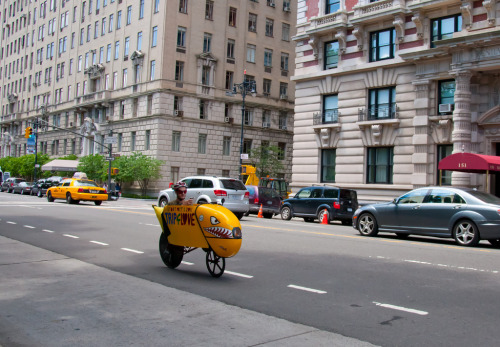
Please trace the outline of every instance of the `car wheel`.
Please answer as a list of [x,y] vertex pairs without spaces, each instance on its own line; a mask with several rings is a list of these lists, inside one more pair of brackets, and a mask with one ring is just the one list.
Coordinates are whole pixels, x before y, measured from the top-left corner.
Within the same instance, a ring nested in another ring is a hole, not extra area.
[[290,207],[286,206],[281,209],[281,218],[284,220],[290,220],[292,217],[292,215]]
[[167,236],[163,233],[162,233],[159,240],[159,250],[161,258],[165,265],[169,268],[174,269],[179,266],[183,258],[184,252],[184,248],[180,246],[176,246],[169,244]]
[[[327,211],[327,209],[322,209],[318,214],[318,218],[320,223],[322,223],[324,217],[323,217],[325,213],[328,214],[328,209]],[[329,214],[327,217],[327,222],[329,225],[330,221],[329,218],[330,218]]]
[[168,204],[168,200],[164,197],[162,197],[159,202],[159,207],[163,207],[167,205]]
[[54,201],[54,197],[53,199],[51,192],[47,192],[47,198],[48,202],[52,202]]
[[96,206],[100,206],[102,203],[102,201],[94,201],[94,202]]
[[401,233],[396,233],[397,238],[402,239],[406,239],[410,236],[409,234]]
[[218,256],[214,251],[210,249],[207,253],[206,256],[206,265],[210,275],[216,278],[220,277],[224,273],[225,267],[225,258]]
[[70,204],[74,204],[75,202],[76,201],[72,198],[70,193],[67,193],[66,198],[67,203]]
[[376,236],[378,233],[378,226],[375,217],[369,213],[365,213],[361,215],[360,216],[358,220],[358,230],[361,235],[366,236]]
[[244,216],[249,216],[250,212],[246,212],[245,214],[244,212]]
[[237,212],[239,213],[234,213],[235,217],[236,216],[240,221],[242,217],[243,217],[244,213]]
[[469,247],[472,246],[476,246],[479,242],[480,238],[477,228],[473,222],[469,220],[461,220],[454,226],[453,231],[453,236],[457,244],[463,246]]
[[263,213],[263,217],[269,219],[271,219],[273,217],[273,213]]
[[492,246],[496,248],[500,248],[500,239],[491,239],[493,240],[488,240],[488,241]]

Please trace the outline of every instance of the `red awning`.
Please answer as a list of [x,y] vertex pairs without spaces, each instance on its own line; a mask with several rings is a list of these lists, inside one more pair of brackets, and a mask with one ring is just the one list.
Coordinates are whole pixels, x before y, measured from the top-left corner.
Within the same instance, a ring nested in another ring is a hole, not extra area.
[[473,173],[485,173],[488,171],[500,171],[500,156],[483,155],[470,153],[455,153],[444,158],[440,161],[438,166],[439,170],[445,170],[466,172]]

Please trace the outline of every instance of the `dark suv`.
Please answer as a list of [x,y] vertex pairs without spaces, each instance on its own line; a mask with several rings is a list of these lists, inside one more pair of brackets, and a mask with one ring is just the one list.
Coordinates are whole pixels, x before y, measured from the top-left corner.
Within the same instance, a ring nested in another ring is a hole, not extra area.
[[33,184],[31,191],[31,195],[36,195],[39,197],[43,197],[46,193],[47,189],[51,187],[52,185],[51,181],[49,181],[46,179],[39,179],[38,181]]
[[248,214],[258,214],[261,205],[263,210],[263,218],[271,218],[275,215],[280,213],[281,202],[281,198],[279,194],[275,189],[271,188],[252,185],[246,185],[246,187],[249,192],[249,210]]
[[289,220],[293,217],[303,217],[306,222],[312,222],[316,219],[322,221],[324,212],[328,212],[328,222],[336,220],[341,221],[343,225],[351,225],[354,212],[358,208],[357,195],[356,191],[349,189],[344,189],[335,187],[317,186],[303,188],[292,198],[284,200],[281,210],[281,217],[285,220]]

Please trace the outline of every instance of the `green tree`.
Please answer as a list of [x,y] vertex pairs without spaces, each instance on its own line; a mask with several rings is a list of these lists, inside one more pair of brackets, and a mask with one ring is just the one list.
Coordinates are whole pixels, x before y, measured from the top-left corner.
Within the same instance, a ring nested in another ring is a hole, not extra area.
[[90,155],[84,156],[79,159],[79,163],[77,167],[78,171],[86,173],[88,179],[98,181],[104,181],[107,177],[107,169],[108,163],[102,155],[96,154],[94,155]]
[[[29,181],[34,181],[35,154],[28,154],[17,158],[17,163],[19,175]],[[41,171],[41,166],[50,161],[50,157],[46,153],[41,155],[37,155],[36,162],[40,166],[37,170],[37,178],[39,178],[43,175]]]
[[147,193],[147,189],[151,179],[152,180],[161,178],[160,170],[163,163],[162,161],[143,154],[135,151],[131,156],[122,156],[116,159],[111,166],[119,168],[119,172],[114,179],[120,182],[132,182],[137,181],[141,189],[141,193],[144,197]]
[[255,148],[251,150],[249,156],[251,164],[256,167],[256,173],[258,177],[263,177],[268,175],[275,178],[278,174],[283,172],[284,168],[282,162],[279,158],[283,155],[282,151],[279,147],[272,145],[268,145],[266,146],[260,146]]

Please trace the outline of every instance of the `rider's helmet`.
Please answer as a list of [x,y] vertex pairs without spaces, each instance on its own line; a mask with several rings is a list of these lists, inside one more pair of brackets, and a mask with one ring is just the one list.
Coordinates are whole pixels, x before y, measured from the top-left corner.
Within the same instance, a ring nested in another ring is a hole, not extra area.
[[182,187],[187,188],[187,186],[185,182],[180,181],[176,183],[175,183],[172,187],[174,191],[175,191],[181,188]]

